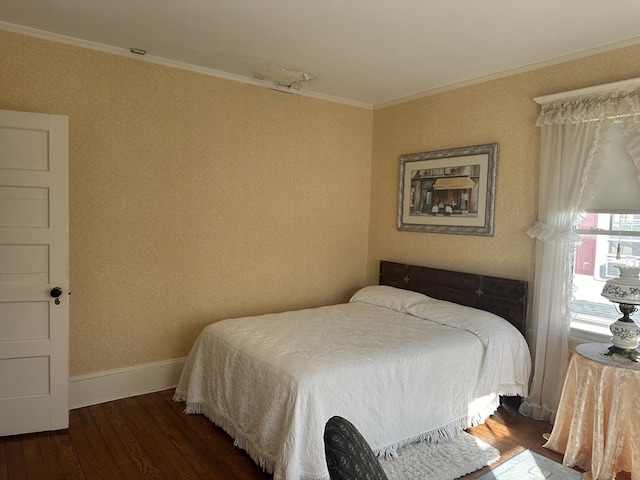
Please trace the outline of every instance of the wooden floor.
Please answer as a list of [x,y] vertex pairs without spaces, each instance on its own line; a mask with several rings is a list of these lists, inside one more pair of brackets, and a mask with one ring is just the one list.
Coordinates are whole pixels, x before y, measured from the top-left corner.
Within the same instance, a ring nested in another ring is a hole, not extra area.
[[[161,392],[115,401],[70,411],[70,426],[68,430],[0,438],[0,480],[36,479],[172,479],[247,480],[271,480],[271,476],[263,472],[244,452],[233,446],[231,438],[201,415],[186,415],[182,413],[184,405],[172,400],[172,389]],[[521,417],[513,407],[503,406],[484,425],[470,429],[470,433],[495,446],[502,454],[499,464],[524,449],[529,449],[561,463],[561,455],[543,448],[543,433],[550,431],[550,424]],[[475,479],[490,469],[486,467],[462,478]],[[619,480],[630,478],[619,476]]]

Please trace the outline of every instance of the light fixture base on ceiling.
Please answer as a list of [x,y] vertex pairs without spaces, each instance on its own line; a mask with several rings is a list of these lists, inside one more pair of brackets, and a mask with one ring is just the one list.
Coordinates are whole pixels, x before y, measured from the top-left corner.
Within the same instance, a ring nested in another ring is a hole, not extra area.
[[288,68],[274,68],[272,69],[259,71],[254,74],[254,78],[271,83],[278,89],[291,90],[289,89],[299,90],[316,80],[316,77],[312,74],[300,70]]

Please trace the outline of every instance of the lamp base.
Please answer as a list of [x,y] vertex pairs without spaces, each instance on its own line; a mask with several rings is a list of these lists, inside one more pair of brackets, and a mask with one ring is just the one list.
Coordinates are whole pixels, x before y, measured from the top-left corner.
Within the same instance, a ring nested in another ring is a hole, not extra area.
[[625,357],[634,362],[639,362],[640,352],[636,349],[628,349],[622,348],[612,345],[608,349],[603,355],[610,356],[615,353]]
[[620,303],[620,311],[624,315],[610,326],[610,330],[612,334],[611,341],[615,350],[609,354],[618,353],[625,356],[633,361],[637,361],[637,349],[640,344],[640,328],[630,317],[637,309],[636,305],[630,304]]

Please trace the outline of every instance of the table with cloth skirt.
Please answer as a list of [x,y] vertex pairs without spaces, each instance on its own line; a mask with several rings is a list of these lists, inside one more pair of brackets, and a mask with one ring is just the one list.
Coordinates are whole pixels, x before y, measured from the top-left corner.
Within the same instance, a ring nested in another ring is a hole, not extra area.
[[612,480],[620,470],[630,472],[632,480],[640,480],[640,364],[618,355],[606,356],[609,344],[599,343],[588,343],[577,346],[569,365],[558,410],[550,438],[544,446],[564,455],[563,464],[571,467],[576,466],[590,473],[593,480]]

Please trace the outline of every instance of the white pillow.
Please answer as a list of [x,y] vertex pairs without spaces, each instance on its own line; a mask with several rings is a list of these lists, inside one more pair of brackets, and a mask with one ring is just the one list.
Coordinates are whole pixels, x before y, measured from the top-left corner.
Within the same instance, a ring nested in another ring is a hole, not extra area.
[[412,306],[421,303],[427,302],[433,299],[423,294],[390,286],[377,285],[362,288],[353,295],[349,302],[361,302],[383,307],[404,313]]

